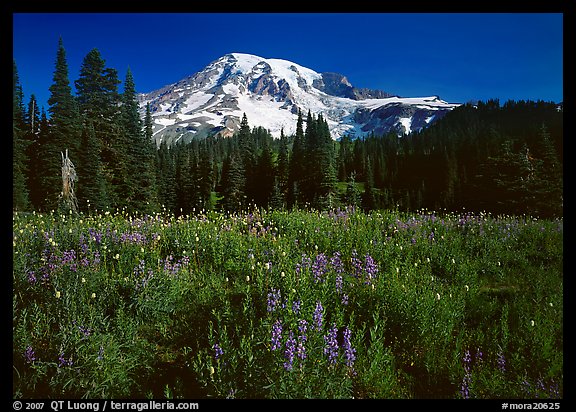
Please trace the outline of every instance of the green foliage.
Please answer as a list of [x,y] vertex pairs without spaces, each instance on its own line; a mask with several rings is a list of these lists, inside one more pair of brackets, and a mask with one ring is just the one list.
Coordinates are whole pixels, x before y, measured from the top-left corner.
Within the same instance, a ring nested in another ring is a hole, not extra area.
[[318,212],[253,209],[239,213],[207,211],[191,214],[129,214],[124,210],[86,214],[13,214],[13,397],[18,398],[143,398],[147,397],[204,398],[559,398],[563,397],[563,221],[491,214],[387,211],[367,213],[350,208]]
[[13,63],[13,127],[12,131],[13,137],[12,143],[13,153],[13,166],[12,170],[13,182],[13,209],[22,211],[29,209],[29,196],[27,184],[27,158],[26,151],[28,142],[24,139],[24,131],[25,127],[24,118],[23,95],[22,87],[20,83],[15,60]]

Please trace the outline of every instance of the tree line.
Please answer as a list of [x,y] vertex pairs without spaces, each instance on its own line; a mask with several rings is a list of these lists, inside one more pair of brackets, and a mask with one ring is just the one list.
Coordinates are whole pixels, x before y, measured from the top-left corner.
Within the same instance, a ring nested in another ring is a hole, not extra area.
[[157,147],[152,136],[153,125],[149,107],[141,120],[133,76],[129,68],[125,76],[123,93],[118,92],[120,81],[116,70],[108,67],[97,49],[92,49],[83,60],[74,96],[70,85],[64,47],[59,41],[47,117],[44,108],[39,109],[33,94],[26,106],[14,61],[13,142],[13,209],[18,210],[55,210],[62,207],[61,151],[67,150],[76,167],[78,206],[83,211],[125,208],[130,212],[151,213],[163,208],[182,215],[215,208],[231,211],[240,210],[252,205],[267,208],[305,208],[324,209],[352,205],[369,210],[386,208],[485,211],[494,213],[529,214],[544,217],[563,216],[563,112],[561,104],[539,101],[509,101],[501,105],[498,100],[461,105],[427,128],[403,137],[393,134],[356,138],[345,136],[338,141],[332,140],[327,122],[320,113],[298,113],[295,133],[274,138],[265,128],[250,125],[245,113],[235,136],[224,138],[218,135],[169,146],[163,142]]

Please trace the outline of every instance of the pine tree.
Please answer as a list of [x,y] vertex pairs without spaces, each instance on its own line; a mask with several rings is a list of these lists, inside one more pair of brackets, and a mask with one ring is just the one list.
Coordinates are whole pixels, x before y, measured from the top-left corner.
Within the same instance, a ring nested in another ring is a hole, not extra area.
[[222,183],[223,201],[223,209],[229,211],[238,211],[243,209],[246,205],[246,196],[244,192],[245,184],[245,174],[241,158],[237,152],[231,152],[225,161],[225,165],[223,165]]
[[307,171],[303,189],[306,197],[313,207],[324,209],[332,207],[332,204],[335,197],[337,180],[336,179],[334,145],[330,135],[328,125],[321,114],[315,119],[309,113],[306,132],[305,135],[306,139],[307,157],[306,161]]
[[48,210],[56,209],[59,205],[62,188],[62,167],[61,156],[67,149],[69,158],[78,163],[80,153],[81,123],[77,105],[70,85],[67,60],[62,38],[60,37],[57,50],[53,83],[49,88],[50,96],[48,100],[50,119],[50,131],[46,134],[44,142],[40,150],[40,155],[42,159],[42,174],[40,180],[41,189],[44,194],[43,209]]
[[85,120],[92,121],[96,135],[102,144],[101,156],[109,201],[113,207],[121,207],[126,206],[130,197],[130,184],[128,180],[128,170],[129,158],[127,153],[128,147],[120,115],[121,101],[118,91],[119,80],[116,69],[106,68],[105,61],[97,49],[92,49],[84,58],[81,66],[79,79],[75,81],[79,109]]
[[258,185],[256,186],[255,197],[256,204],[263,207],[267,207],[270,201],[276,178],[276,172],[274,163],[272,150],[268,141],[269,140],[264,140],[263,147],[259,158],[258,159],[257,169]]
[[288,138],[284,134],[283,127],[281,130],[278,155],[277,162],[277,184],[279,192],[283,199],[286,199],[289,178],[290,162],[288,142]]
[[26,167],[27,160],[26,155],[26,149],[27,143],[24,137],[24,133],[25,123],[24,118],[23,93],[17,70],[16,62],[14,60],[13,67],[13,167],[12,171],[13,177],[13,209],[17,211],[27,210],[30,205],[26,177],[27,172]]
[[240,158],[242,162],[242,168],[244,172],[244,187],[242,191],[249,201],[253,201],[257,195],[256,195],[258,183],[257,170],[257,148],[255,138],[255,136],[251,133],[246,114],[244,112],[239,131],[237,135],[238,145]]
[[374,183],[372,163],[369,156],[366,161],[366,168],[365,179],[364,192],[362,195],[362,204],[365,210],[373,210],[376,206],[376,197],[374,187]]
[[[41,147],[40,134],[42,122],[37,102],[34,94],[32,94],[27,109],[25,123],[25,131],[24,136],[27,146],[26,154],[27,162],[27,180],[29,192],[29,199],[31,204],[31,208],[36,210],[40,208],[41,204],[41,194],[39,178],[42,172],[40,168],[41,160],[39,156],[39,152]],[[42,114],[45,119],[44,109]]]
[[148,164],[148,173],[146,176],[147,180],[148,178],[149,190],[147,203],[149,208],[149,213],[159,209],[158,188],[156,165],[156,155],[157,149],[155,141],[153,139],[153,123],[149,104],[147,102],[144,123],[144,140],[142,144],[143,161]]
[[495,157],[490,157],[482,169],[483,175],[489,190],[486,193],[487,197],[484,201],[488,204],[493,203],[487,207],[498,213],[505,213],[518,214],[529,212],[534,204],[534,195],[531,189],[532,181],[534,177],[534,167],[529,149],[524,143],[518,152],[513,151],[513,142],[509,140],[505,140],[501,145],[500,150]]
[[157,166],[156,167],[157,174],[156,176],[158,192],[158,200],[161,206],[169,211],[176,211],[177,206],[176,177],[176,169],[174,153],[168,148],[166,142],[162,142],[156,153],[157,160],[156,161]]
[[536,200],[536,212],[539,216],[549,218],[563,216],[563,171],[555,148],[553,144],[547,126],[544,124],[540,127],[539,136],[540,161],[536,170],[536,178],[533,185],[533,190]]
[[197,182],[196,186],[198,191],[199,203],[196,207],[208,210],[213,206],[211,202],[214,178],[214,163],[212,151],[205,139],[200,145],[198,157],[198,165]]
[[290,163],[288,183],[288,196],[287,202],[290,208],[303,202],[301,186],[305,176],[306,148],[305,136],[303,129],[303,120],[301,110],[298,114],[296,129],[292,149],[292,153],[290,157]]
[[58,207],[62,186],[61,155],[68,148],[69,158],[78,159],[80,141],[80,120],[75,99],[74,99],[68,76],[68,67],[62,38],[60,38],[56,55],[55,70],[53,76],[53,83],[49,89],[50,93],[48,110],[50,114],[49,127],[44,130],[41,137],[42,142],[37,149],[37,155],[38,159],[37,168],[41,171],[36,182],[38,193],[34,195],[36,206],[44,210],[53,210]]
[[347,180],[346,193],[345,197],[347,205],[356,206],[360,205],[361,197],[360,191],[358,189],[355,178],[355,172],[352,172]]
[[72,89],[70,85],[67,60],[62,38],[60,38],[57,52],[53,82],[49,89],[51,94],[48,100],[51,126],[51,132],[58,154],[68,149],[69,158],[77,158],[80,144],[81,125],[78,108],[76,101],[72,94]]
[[[157,209],[157,197],[156,178],[154,168],[155,159],[151,140],[147,137],[141,121],[134,80],[130,68],[128,68],[125,79],[121,110],[121,123],[123,135],[122,142],[125,146],[118,145],[118,151],[126,153],[127,166],[126,170],[127,176],[121,191],[127,198],[127,204],[130,211],[136,211],[144,213],[151,213]],[[147,119],[150,114],[148,104],[147,111]],[[146,131],[151,127],[146,126]]]
[[187,214],[191,213],[192,208],[195,201],[194,196],[196,191],[194,183],[196,172],[196,154],[194,150],[194,143],[187,145],[180,144],[172,145],[171,149],[174,153],[176,170],[175,172],[177,200],[176,207],[176,213]]
[[77,197],[80,210],[84,211],[97,210],[102,211],[107,209],[110,205],[101,157],[101,141],[97,138],[92,121],[88,120],[83,127],[82,138],[82,149],[79,166],[77,171],[79,176],[82,176],[77,185]]
[[339,144],[338,165],[338,181],[346,181],[348,178],[348,168],[347,166],[350,160],[352,148],[352,142],[349,136],[343,136],[340,140]]

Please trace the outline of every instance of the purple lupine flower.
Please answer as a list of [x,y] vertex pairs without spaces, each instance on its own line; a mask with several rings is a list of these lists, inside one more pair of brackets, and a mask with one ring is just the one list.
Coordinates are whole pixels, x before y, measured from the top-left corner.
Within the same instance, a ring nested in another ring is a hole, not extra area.
[[285,369],[289,371],[293,370],[293,363],[296,347],[296,341],[294,337],[294,335],[292,331],[290,331],[289,336],[286,342],[286,349],[284,354],[287,361],[283,364]]
[[307,340],[306,331],[307,333],[308,322],[304,319],[300,319],[298,323],[299,323],[298,329],[299,331],[299,339],[303,340],[304,342]]
[[466,350],[463,358],[465,374],[462,381],[460,393],[464,399],[469,399],[470,395],[469,391],[469,387],[471,382],[471,363],[472,359],[469,350]]
[[323,353],[328,356],[328,360],[330,364],[335,364],[337,360],[338,354],[338,345],[337,338],[338,330],[335,324],[333,324],[333,328],[329,329],[328,334],[324,336],[325,345]]
[[82,254],[86,255],[86,254],[88,250],[88,246],[86,242],[85,237],[83,234],[80,234],[79,239],[79,243]]
[[214,351],[214,355],[215,359],[219,359],[220,356],[223,355],[223,351],[221,347],[217,343],[212,346],[212,347]]
[[307,255],[306,254],[302,254],[302,258],[301,263],[297,263],[295,271],[298,276],[302,273],[303,270],[308,268],[310,267],[312,263],[311,258],[307,257]]
[[49,283],[50,279],[50,272],[46,268],[42,268],[41,281],[42,284],[45,285]]
[[76,253],[74,249],[71,250],[62,252],[64,253],[61,259],[61,264],[64,265],[68,264],[75,261],[76,259]]
[[521,384],[522,385],[522,389],[526,394],[531,395],[532,390],[531,388],[531,384],[525,379],[524,379]]
[[341,299],[341,303],[344,305],[348,305],[348,302],[349,298],[347,294],[343,294]]
[[464,369],[468,372],[470,371],[470,367],[471,363],[472,360],[471,355],[469,350],[466,350],[466,351],[463,358],[464,364]]
[[29,344],[26,349],[24,353],[27,363],[32,363],[36,360],[35,353],[32,347]]
[[299,314],[300,309],[301,305],[301,301],[299,300],[294,300],[292,304],[292,310],[295,314]]
[[335,280],[335,285],[336,291],[338,294],[342,293],[343,283],[343,279],[341,275],[339,274],[337,274]]
[[168,255],[164,261],[164,271],[167,272],[172,275],[176,275],[178,273],[179,269],[180,266],[178,262],[174,263],[172,263],[173,259],[173,255]]
[[364,261],[365,267],[366,278],[365,283],[370,285],[372,281],[376,276],[378,272],[378,268],[377,265],[373,259],[369,254],[366,254],[365,257],[365,263]]
[[185,257],[184,255],[180,261],[182,266],[188,266],[190,262],[190,257],[186,255]]
[[61,352],[58,359],[59,361],[58,367],[68,366],[72,366],[73,364],[72,357],[68,358],[70,359],[66,359],[64,358],[64,354],[65,353]]
[[322,329],[323,315],[323,308],[320,301],[316,302],[316,306],[315,310],[313,314],[313,319],[315,328],[319,331]]
[[89,328],[79,325],[78,328],[80,332],[85,336],[83,337],[87,337],[91,335],[91,330]]
[[477,348],[475,357],[478,362],[481,362],[483,358],[483,353],[480,348]]
[[90,237],[90,238],[94,240],[96,244],[100,244],[102,239],[102,233],[98,232],[91,228],[88,229],[88,230]]
[[351,260],[352,266],[354,269],[353,277],[359,278],[363,270],[362,263],[362,262],[357,256],[357,251],[354,249],[352,252]]
[[550,387],[548,393],[549,393],[551,398],[560,399],[560,392],[558,383],[553,380],[552,380],[550,384]]
[[95,266],[99,264],[100,262],[100,254],[98,250],[97,249],[94,253],[94,255],[92,265]]
[[356,354],[356,349],[352,347],[351,340],[351,330],[346,326],[343,333],[343,342],[344,354],[346,361],[346,365],[351,368],[353,368],[354,362],[356,359],[355,352]]
[[36,284],[37,280],[36,276],[34,271],[30,270],[31,271],[28,271],[27,279],[30,284]]
[[498,362],[497,360],[499,370],[504,373],[505,371],[506,373],[506,360],[504,355],[502,351],[500,350],[498,353]]
[[280,289],[272,289],[272,291],[268,293],[267,300],[267,311],[270,312],[274,312],[279,303],[281,299],[281,296]]
[[281,347],[282,324],[280,320],[277,319],[273,325],[272,328],[271,349],[272,350],[280,349]]
[[[539,378],[536,383],[536,389],[542,392],[546,392],[546,388],[542,379],[543,378]],[[537,399],[539,396],[537,392],[537,394]]]
[[330,264],[335,273],[339,275],[343,273],[344,271],[344,266],[342,261],[340,252],[336,251],[330,259]]
[[301,340],[299,336],[297,347],[296,350],[296,354],[298,358],[301,362],[300,365],[301,368],[303,366],[302,361],[304,361],[307,357],[305,345],[305,341]]
[[312,264],[311,268],[315,283],[324,282],[324,276],[328,270],[327,266],[328,262],[326,255],[323,253],[319,253],[316,257],[313,264]]
[[469,386],[471,382],[471,377],[469,373],[465,373],[461,386],[460,392],[461,396],[465,399],[470,399]]

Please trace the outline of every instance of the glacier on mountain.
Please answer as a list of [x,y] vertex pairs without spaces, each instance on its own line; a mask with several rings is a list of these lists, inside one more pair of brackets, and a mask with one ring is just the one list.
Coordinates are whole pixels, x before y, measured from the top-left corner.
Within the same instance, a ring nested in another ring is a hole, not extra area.
[[242,117],[245,112],[251,127],[260,126],[268,130],[275,137],[279,137],[282,129],[287,136],[295,132],[298,111],[302,112],[305,121],[308,111],[317,116],[322,113],[334,140],[346,135],[356,138],[372,133],[379,135],[394,132],[400,136],[426,127],[459,105],[445,102],[437,96],[425,97],[397,97],[382,91],[354,88],[343,75],[335,73],[320,73],[287,60],[272,58],[265,58],[243,53],[230,53],[212,62],[202,70],[179,81],[155,91],[138,95],[142,113],[149,102],[154,125],[153,136],[157,143],[164,141],[170,144],[177,140],[189,141],[193,139],[218,134],[230,136],[237,131]]

